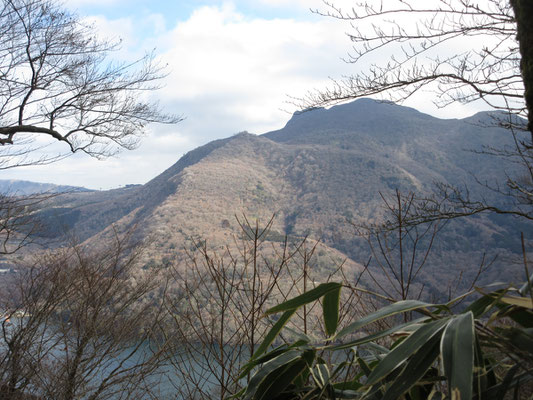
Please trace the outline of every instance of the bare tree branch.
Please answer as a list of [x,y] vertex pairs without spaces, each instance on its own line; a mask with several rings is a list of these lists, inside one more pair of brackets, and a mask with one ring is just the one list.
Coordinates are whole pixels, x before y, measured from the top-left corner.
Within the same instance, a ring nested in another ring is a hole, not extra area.
[[533,123],[533,71],[532,34],[533,7],[530,2],[517,0],[488,0],[481,2],[466,0],[389,0],[357,2],[349,11],[343,10],[334,3],[324,0],[325,11],[314,10],[319,15],[350,22],[352,29],[348,35],[354,46],[346,61],[360,68],[360,72],[333,81],[331,86],[321,90],[312,91],[294,102],[305,110],[368,96],[379,96],[388,100],[403,101],[422,89],[435,93],[434,101],[437,106],[444,107],[455,102],[464,103],[483,101],[494,110],[504,111],[493,113],[492,125],[506,128],[513,141],[513,147],[480,149],[479,153],[503,158],[511,170],[506,172],[507,180],[493,184],[477,182],[500,195],[501,202],[487,201],[482,198],[471,198],[469,191],[443,183],[438,184],[435,195],[418,194],[414,197],[415,203],[404,220],[405,224],[421,224],[442,219],[451,219],[486,212],[514,215],[528,220],[533,219]]
[[24,161],[14,153],[3,159],[0,168],[8,168],[25,164],[42,164],[63,157],[57,154],[30,157],[36,149],[54,141],[65,142],[68,150],[62,154],[81,151],[96,157],[110,156],[122,148],[131,149],[137,145],[139,137],[144,134],[146,125],[153,122],[176,123],[182,119],[178,116],[163,113],[156,103],[149,101],[143,93],[157,89],[161,78],[165,76],[162,66],[156,64],[153,53],[133,62],[125,63],[110,62],[109,56],[119,48],[120,42],[99,41],[94,34],[94,27],[83,23],[77,17],[65,11],[53,0],[3,0],[0,10],[1,37],[0,42],[0,143],[2,153],[7,146],[23,145]]

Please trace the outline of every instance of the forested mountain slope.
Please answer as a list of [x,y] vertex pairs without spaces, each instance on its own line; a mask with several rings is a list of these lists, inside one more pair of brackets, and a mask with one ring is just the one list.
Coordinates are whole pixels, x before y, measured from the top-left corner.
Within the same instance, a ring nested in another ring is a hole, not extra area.
[[[190,248],[191,239],[206,239],[214,249],[231,242],[240,231],[235,216],[266,221],[275,214],[271,238],[278,241],[286,235],[295,238],[306,236],[322,241],[326,256],[330,252],[337,261],[346,257],[355,263],[365,263],[370,255],[364,242],[355,237],[351,223],[377,220],[383,216],[383,203],[380,194],[388,198],[397,188],[404,192],[431,193],[435,182],[444,182],[468,189],[472,196],[481,196],[498,205],[508,200],[486,187],[504,181],[507,173],[513,166],[500,159],[483,153],[484,146],[501,148],[512,143],[507,130],[489,126],[493,123],[491,114],[481,113],[466,119],[438,119],[406,107],[364,99],[327,109],[317,109],[294,115],[284,128],[258,136],[246,133],[211,142],[188,153],[163,173],[144,185],[104,192],[70,193],[57,199],[41,214],[51,227],[45,235],[55,238],[61,230],[75,232],[82,240],[103,238],[111,232],[111,224],[120,231],[136,225],[138,235],[150,238],[147,266],[180,259],[180,249]],[[468,220],[451,222],[442,232],[426,276],[429,286],[442,287],[441,278],[457,275],[459,270],[474,271],[485,253],[492,255],[500,254],[501,265],[493,268],[492,276],[497,275],[519,249],[519,232],[529,228],[517,220],[495,216],[478,216]],[[317,264],[322,268],[327,267],[328,259],[325,255]],[[517,267],[512,269],[512,274],[519,274]]]

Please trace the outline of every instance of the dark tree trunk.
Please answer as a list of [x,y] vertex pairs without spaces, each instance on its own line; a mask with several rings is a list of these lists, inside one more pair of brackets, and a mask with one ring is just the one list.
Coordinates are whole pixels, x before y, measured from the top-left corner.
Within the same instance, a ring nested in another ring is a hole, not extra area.
[[520,46],[521,60],[520,68],[525,88],[524,96],[528,113],[528,128],[531,133],[533,142],[533,0],[509,0],[512,6],[514,11],[517,24],[517,38]]

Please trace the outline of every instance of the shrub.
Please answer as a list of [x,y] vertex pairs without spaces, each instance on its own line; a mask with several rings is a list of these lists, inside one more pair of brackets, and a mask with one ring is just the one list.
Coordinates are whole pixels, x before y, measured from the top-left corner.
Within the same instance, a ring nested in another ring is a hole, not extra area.
[[[478,289],[444,304],[431,304],[415,300],[405,300],[390,304],[342,328],[338,327],[339,301],[342,285],[337,283],[325,283],[310,291],[268,310],[265,315],[283,313],[242,371],[242,377],[255,370],[247,387],[233,397],[241,399],[388,399],[504,399],[506,394],[513,393],[516,398],[533,376],[533,300],[531,280],[519,288],[511,285],[488,292]],[[300,335],[293,341],[267,351],[297,309],[318,299],[322,300],[324,330],[328,336],[325,340],[317,341],[305,335]],[[413,320],[396,324],[370,334],[362,334],[362,328],[376,321],[400,316],[405,313],[419,314]],[[454,306],[473,293],[478,296],[469,306],[458,312],[453,312]]]

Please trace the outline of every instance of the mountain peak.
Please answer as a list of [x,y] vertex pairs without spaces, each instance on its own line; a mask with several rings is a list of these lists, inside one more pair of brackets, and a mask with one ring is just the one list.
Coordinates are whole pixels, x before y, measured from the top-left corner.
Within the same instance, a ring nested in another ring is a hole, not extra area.
[[349,103],[339,104],[328,109],[322,108],[312,109],[295,113],[284,128],[264,134],[265,137],[278,142],[297,143],[318,143],[323,141],[325,134],[329,135],[341,132],[344,135],[349,132],[380,137],[390,136],[394,137],[407,134],[411,131],[416,130],[420,124],[438,124],[440,120],[411,108],[398,105],[389,101],[382,101],[366,98],[362,98]]
[[334,115],[340,117],[344,117],[346,113],[351,113],[366,118],[373,114],[377,114],[395,112],[401,112],[402,114],[409,113],[424,115],[424,114],[413,108],[399,105],[391,101],[383,100],[377,100],[369,98],[361,98],[350,102],[338,104],[326,109],[327,108],[321,107],[311,108],[295,112],[291,118],[287,123],[286,126],[290,125],[307,118],[315,118],[322,117],[326,115]]

